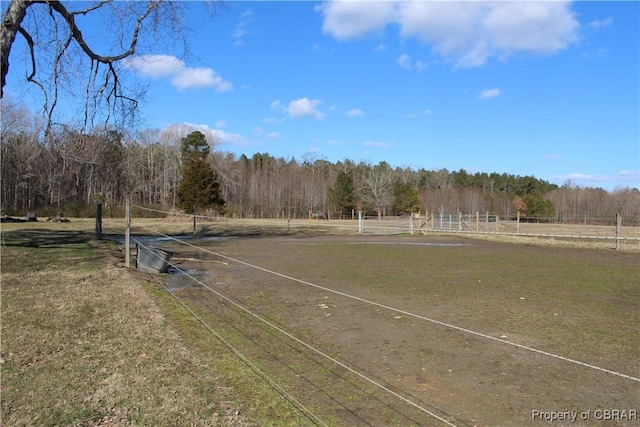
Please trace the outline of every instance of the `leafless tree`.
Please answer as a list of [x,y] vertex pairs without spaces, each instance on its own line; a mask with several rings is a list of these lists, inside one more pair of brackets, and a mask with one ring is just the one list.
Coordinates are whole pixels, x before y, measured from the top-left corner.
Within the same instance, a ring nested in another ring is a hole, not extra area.
[[365,172],[364,181],[364,187],[362,188],[361,195],[363,201],[371,206],[376,210],[379,220],[384,213],[387,207],[390,206],[393,198],[392,189],[392,184],[393,180],[392,171],[389,165],[385,162],[380,162],[378,165],[371,167]]
[[174,2],[165,0],[68,2],[41,0],[12,0],[6,1],[0,39],[1,65],[0,82],[0,96],[4,98],[7,79],[23,79],[9,74],[11,62],[21,57],[14,49],[24,49],[26,75],[23,80],[38,88],[42,98],[43,111],[50,127],[55,121],[54,113],[61,103],[65,92],[76,100],[81,99],[81,122],[82,132],[96,120],[126,124],[135,119],[139,101],[144,96],[145,88],[131,83],[127,78],[126,60],[134,55],[150,51],[154,46],[181,45],[187,53],[186,30],[181,18],[187,2]]

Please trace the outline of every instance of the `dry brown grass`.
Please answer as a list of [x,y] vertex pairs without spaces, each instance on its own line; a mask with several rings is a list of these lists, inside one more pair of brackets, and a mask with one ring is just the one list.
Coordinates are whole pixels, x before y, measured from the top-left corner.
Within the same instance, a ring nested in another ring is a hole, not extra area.
[[274,413],[266,414],[257,402],[266,402],[267,410],[289,410],[288,405],[224,347],[208,334],[165,294],[159,292],[144,280],[146,276],[124,269],[120,253],[113,243],[93,241],[86,230],[91,228],[91,221],[75,221],[69,224],[2,224],[2,339],[1,360],[2,388],[0,425],[253,425],[249,418],[261,425],[270,424]]

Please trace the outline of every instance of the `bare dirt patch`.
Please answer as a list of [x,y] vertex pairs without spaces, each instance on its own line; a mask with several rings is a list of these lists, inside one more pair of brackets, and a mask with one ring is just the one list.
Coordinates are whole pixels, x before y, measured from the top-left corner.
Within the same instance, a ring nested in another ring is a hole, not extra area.
[[[310,237],[235,237],[190,242],[211,251],[205,252],[179,245],[171,247],[183,258],[176,263],[212,290],[193,285],[192,279],[170,278],[175,295],[201,308],[215,322],[249,355],[331,425],[445,425],[519,426],[548,424],[540,414],[561,413],[583,415],[571,425],[637,425],[638,419],[603,419],[604,410],[640,411],[640,354],[638,341],[640,298],[637,255],[620,252],[553,247],[527,246],[440,236],[387,237],[354,235]],[[285,336],[224,300],[221,294],[357,372],[412,402],[407,402]],[[218,260],[227,264],[201,263],[193,259]]]

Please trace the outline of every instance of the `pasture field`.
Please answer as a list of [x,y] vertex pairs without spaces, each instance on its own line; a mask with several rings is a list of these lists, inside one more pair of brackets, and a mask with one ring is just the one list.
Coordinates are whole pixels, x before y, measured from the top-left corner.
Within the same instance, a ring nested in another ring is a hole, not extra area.
[[[282,425],[386,425],[529,426],[543,425],[628,426],[640,424],[640,266],[637,253],[469,239],[461,235],[376,236],[342,232],[335,234],[325,227],[267,227],[261,222],[204,224],[194,236],[188,223],[154,220],[134,221],[134,238],[173,251],[174,274],[153,276],[124,270],[119,274],[132,279],[126,286],[152,297],[154,312],[193,359],[199,369],[180,372],[168,377],[178,383],[176,396],[184,396],[193,380],[199,404],[209,408],[203,412],[223,414],[219,401],[231,401],[246,418],[228,422]],[[8,345],[16,346],[29,332],[11,333],[4,320],[18,289],[14,281],[6,287],[7,253],[17,247],[3,247],[3,360]],[[104,259],[89,256],[81,283],[87,285],[100,280]],[[197,391],[213,382],[226,392],[207,400]],[[133,403],[123,399],[121,425],[131,423]],[[4,363],[3,368],[3,391],[19,379]],[[123,331],[138,337],[132,348],[147,342],[148,329]],[[37,227],[62,227],[59,233],[72,233],[74,224],[38,224]],[[104,233],[121,234],[121,221],[103,226]],[[102,302],[95,316],[114,318]],[[182,236],[179,242],[168,239],[157,240],[159,233]],[[175,397],[174,406],[185,406],[190,399]],[[81,301],[85,309],[95,303],[86,294]],[[168,375],[170,367],[147,375]],[[24,318],[12,314],[14,328]],[[8,240],[12,233],[3,224],[3,236]],[[245,360],[235,365],[229,361],[240,356]],[[122,370],[132,361],[122,357]],[[36,340],[30,346],[49,348]],[[31,271],[20,280],[33,280]]]
[[[178,267],[190,274],[173,277],[168,285],[176,297],[200,307],[202,315],[224,328],[246,355],[261,362],[266,370],[296,392],[320,419],[330,419],[330,425],[461,425],[503,426],[545,425],[534,413],[578,413],[608,409],[638,411],[640,404],[638,312],[640,308],[638,256],[607,251],[528,246],[471,240],[455,236],[280,236],[243,238],[192,239],[188,242],[207,251],[180,244],[166,246],[175,251]],[[639,420],[599,420],[593,417],[573,425],[635,425]],[[302,339],[312,350],[280,333],[257,316]],[[398,393],[417,405],[405,402],[384,389]],[[228,298],[244,308],[229,304]]]

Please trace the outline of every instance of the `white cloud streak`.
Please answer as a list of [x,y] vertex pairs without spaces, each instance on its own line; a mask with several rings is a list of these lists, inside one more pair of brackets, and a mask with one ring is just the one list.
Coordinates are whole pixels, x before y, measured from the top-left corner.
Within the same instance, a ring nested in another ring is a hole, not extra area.
[[346,116],[349,117],[362,117],[365,115],[363,111],[359,109],[351,109],[347,111]]
[[590,21],[587,25],[588,28],[595,29],[599,29],[606,28],[612,25],[613,23],[613,17],[609,17],[601,20],[596,20]]
[[489,99],[494,98],[499,96],[503,93],[500,89],[496,88],[491,88],[493,89],[484,89],[480,94],[480,98],[483,99]]
[[371,141],[369,140],[362,143],[362,146],[367,147],[387,148],[391,148],[394,144],[393,143],[385,142],[381,142]]
[[233,46],[239,46],[244,44],[244,40],[247,35],[252,35],[248,28],[252,23],[254,14],[252,9],[248,9],[241,13],[239,22],[236,25],[230,35],[234,40]]
[[589,183],[632,183],[635,187],[640,187],[640,171],[636,170],[624,170],[612,175],[600,175],[577,173],[573,173],[562,175],[555,175],[552,179],[559,181],[586,182]]

